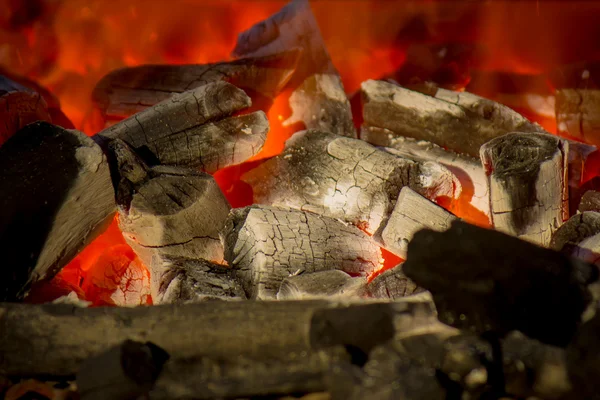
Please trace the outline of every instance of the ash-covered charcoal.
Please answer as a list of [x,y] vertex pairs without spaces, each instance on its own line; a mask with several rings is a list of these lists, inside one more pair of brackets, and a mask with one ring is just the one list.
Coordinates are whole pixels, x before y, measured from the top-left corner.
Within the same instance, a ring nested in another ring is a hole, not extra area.
[[216,299],[221,300],[244,300],[246,296],[240,284],[233,278],[231,269],[225,266],[200,259],[154,256],[149,267],[152,273],[152,281],[159,286],[152,295],[153,304],[197,302]]
[[367,276],[380,266],[381,257],[380,248],[364,232],[353,226],[347,225],[335,219],[299,210],[256,205],[232,210],[227,220],[223,234],[223,241],[225,245],[225,258],[233,269],[235,276],[239,278],[249,298],[254,299],[274,299],[282,282],[288,276],[302,272],[308,273],[326,270],[338,269],[355,276]]
[[356,138],[356,131],[353,123],[350,104],[345,94],[341,79],[330,58],[308,0],[293,0],[277,13],[255,25],[248,30],[239,34],[236,46],[232,53],[234,57],[253,57],[277,54],[293,48],[302,49],[301,57],[295,72],[288,85],[293,91],[289,99],[292,115],[284,122],[284,126],[302,122],[307,129],[318,129]]
[[251,106],[251,100],[243,91],[228,83],[223,81],[204,85],[192,90],[175,95],[120,122],[100,132],[99,137],[105,139],[121,139],[138,151],[148,163],[196,168],[209,173],[213,173],[224,167],[241,163],[258,153],[262,148],[270,125],[263,111],[237,116],[230,115]]
[[292,49],[271,56],[246,58],[227,62],[199,65],[144,65],[119,69],[111,72],[99,81],[92,94],[96,106],[107,123],[111,125],[123,119],[140,112],[177,94],[219,81],[225,81],[243,89],[258,93],[270,99],[274,98],[288,82],[295,70],[301,51],[296,49]]
[[41,280],[50,279],[80,251],[106,228],[116,212],[115,199],[108,163],[100,147],[82,132],[64,129],[45,122],[37,122],[24,127],[0,147],[0,247],[3,257],[0,279],[0,300],[11,301],[23,298],[31,284]]
[[596,145],[600,145],[600,90],[594,89],[560,88],[556,90],[556,121],[559,134],[565,134],[583,141]]
[[438,88],[434,97],[382,81],[368,80],[361,85],[364,125],[387,129],[397,135],[428,141],[455,152],[475,157],[479,156],[479,150],[482,145],[492,139],[512,131],[545,133],[539,125],[533,123],[509,108],[500,104],[466,92],[455,92]]
[[581,317],[592,297],[586,286],[598,280],[598,273],[595,267],[552,250],[542,248],[500,232],[481,228],[456,220],[448,231],[438,232],[426,229],[416,233],[408,248],[408,257],[403,267],[406,275],[419,285],[430,291],[437,307],[441,322],[482,333],[490,331],[501,335],[513,330],[519,330],[530,337],[552,345],[564,346],[570,341],[580,324]]
[[499,230],[544,246],[549,244],[553,233],[568,217],[568,187],[567,183],[568,143],[553,135],[513,132],[494,139],[481,147],[481,159],[489,180],[490,196],[490,207],[493,226]]
[[600,260],[600,213],[593,211],[585,211],[575,215],[557,229],[553,235],[549,247],[555,250],[590,263],[597,264]]
[[402,268],[402,264],[399,265],[378,275],[370,282],[366,285],[366,292],[368,297],[377,298],[388,298],[392,300],[420,293],[424,291],[424,289],[415,284],[412,280],[405,275]]
[[456,220],[456,217],[444,209],[420,195],[408,187],[404,186],[400,192],[395,206],[386,222],[384,222],[374,236],[375,240],[379,243],[386,249],[405,259],[408,244],[416,232],[422,229],[427,228],[438,231],[442,231],[448,229],[452,221]]
[[30,123],[38,121],[42,121],[51,122],[47,104],[43,97],[37,92],[7,78],[7,77],[0,75],[0,122],[0,146],[18,131]]
[[452,172],[439,164],[432,162],[419,163],[392,155],[376,148],[361,140],[343,137],[330,133],[309,130],[297,133],[287,141],[285,151],[242,176],[242,180],[252,185],[255,202],[304,210],[352,223],[373,234],[392,211],[402,187],[409,186],[417,192],[432,200],[444,197],[456,198],[460,189]]
[[131,340],[125,340],[120,344],[83,362],[77,373],[76,380],[78,392],[82,400],[102,400],[106,399],[127,400],[147,395],[161,373],[163,366],[170,356],[166,351],[152,343],[148,342],[144,343]]
[[587,211],[600,212],[600,192],[593,190],[588,190],[582,197],[578,209],[579,212],[583,213]]
[[[131,193],[117,195],[121,199],[130,199],[126,204],[119,204],[119,225],[128,244],[133,248],[145,265],[150,266],[154,256],[168,256],[198,259],[205,259],[215,262],[223,262],[223,248],[218,235],[224,225],[230,206],[213,177],[207,174],[185,168],[158,166],[152,168],[145,179],[129,188],[123,185],[124,190],[131,189]],[[153,294],[155,294],[158,282],[153,280]]]
[[327,270],[309,273],[302,273],[285,278],[282,282],[277,295],[277,300],[300,300],[314,298],[359,298],[364,294],[367,281],[366,277],[353,277],[345,272],[338,270]]

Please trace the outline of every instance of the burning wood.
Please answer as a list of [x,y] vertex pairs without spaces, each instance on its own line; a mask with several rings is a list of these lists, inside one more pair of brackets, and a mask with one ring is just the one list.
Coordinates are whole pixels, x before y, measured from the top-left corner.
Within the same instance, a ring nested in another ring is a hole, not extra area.
[[206,260],[198,259],[172,258],[159,256],[155,256],[150,267],[154,275],[153,279],[157,282],[158,289],[153,295],[153,304],[198,302],[215,299],[224,300],[241,300],[247,298],[240,284],[233,278],[231,269],[219,264],[212,263]]
[[565,134],[595,145],[600,145],[600,90],[596,89],[561,88],[556,90],[556,121],[559,134]]
[[359,297],[363,294],[366,283],[366,278],[362,277],[352,277],[348,274],[339,270],[328,270],[310,273],[302,273],[298,275],[293,275],[283,280],[277,294],[277,300],[298,300],[318,298],[346,298]]
[[398,135],[429,141],[449,150],[474,157],[478,157],[480,146],[492,139],[512,131],[544,133],[543,129],[505,106],[466,92],[455,92],[438,88],[434,97],[414,91],[387,82],[370,80],[362,83],[363,115],[365,125],[386,129]]
[[423,290],[404,274],[402,264],[401,264],[389,270],[388,270],[374,278],[367,286],[367,292],[370,297],[377,298],[388,298],[393,300],[423,292]]
[[296,70],[288,86],[294,89],[289,101],[292,114],[290,118],[283,123],[289,125],[302,121],[307,129],[318,129],[345,136],[356,137],[356,133],[352,119],[350,104],[345,94],[341,79],[331,61],[312,11],[308,0],[294,0],[284,7],[276,14],[240,34],[233,53],[233,57],[253,57],[277,54],[293,48],[301,48],[303,52]]
[[387,221],[375,234],[375,238],[384,248],[405,259],[406,255],[407,247],[414,234],[421,229],[428,228],[437,231],[443,231],[449,228],[452,221],[456,220],[456,217],[442,208],[417,193],[408,187],[403,187],[397,200],[396,204]]
[[48,107],[46,102],[40,94],[5,77],[0,74],[0,122],[0,146],[19,130],[28,124],[37,121],[42,121],[51,122],[51,118],[48,112]]
[[371,233],[375,232],[393,209],[401,187],[408,186],[430,199],[442,197],[454,198],[458,196],[455,177],[443,166],[432,162],[418,163],[398,157],[377,149],[361,140],[342,137],[334,134],[316,131],[297,132],[287,143],[283,153],[267,161],[242,177],[244,181],[252,185],[255,203],[297,208],[352,223]]
[[263,145],[269,128],[268,120],[262,111],[240,116],[230,117],[232,113],[251,106],[251,100],[243,91],[226,82],[215,82],[174,96],[124,120],[98,134],[102,139],[121,139],[137,150],[145,154],[146,160],[154,164],[172,165],[198,168],[211,174],[224,167],[241,163],[259,152]]
[[481,159],[489,179],[491,216],[494,228],[545,246],[549,244],[552,234],[568,216],[567,167],[568,144],[555,136],[543,134],[521,133],[510,133],[486,143],[481,149]]
[[597,263],[600,259],[600,213],[593,211],[586,211],[575,215],[558,228],[552,237],[550,244],[550,248],[564,253],[570,256],[575,257],[590,263]]
[[93,93],[93,98],[103,117],[110,125],[178,94],[218,81],[230,82],[236,86],[273,99],[287,83],[294,72],[301,50],[288,50],[271,56],[245,58],[233,61],[202,65],[146,65],[116,70],[105,76],[96,86]]
[[530,337],[552,345],[564,346],[570,341],[579,325],[583,313],[592,299],[587,286],[598,279],[598,273],[593,266],[496,231],[479,228],[456,220],[448,231],[442,232],[423,230],[417,233],[409,245],[407,260],[404,265],[404,272],[419,285],[431,291],[441,320],[455,326],[479,332],[495,331],[500,336],[512,330],[519,330]]
[[302,272],[313,272],[334,269],[339,269],[350,274],[366,276],[379,267],[381,255],[379,248],[365,233],[353,226],[349,226],[335,219],[297,210],[255,205],[241,209],[233,209],[227,221],[223,236],[225,247],[225,258],[234,270],[234,274],[239,278],[249,298],[256,299],[266,299],[275,298],[282,281],[288,276]]
[[81,132],[68,130],[43,122],[37,122],[29,125],[19,131],[0,148],[0,190],[3,194],[0,199],[0,240],[5,268],[2,268],[0,296],[2,300],[15,300],[23,298],[31,283],[51,278],[108,225],[115,213],[115,202],[108,163],[99,146]]

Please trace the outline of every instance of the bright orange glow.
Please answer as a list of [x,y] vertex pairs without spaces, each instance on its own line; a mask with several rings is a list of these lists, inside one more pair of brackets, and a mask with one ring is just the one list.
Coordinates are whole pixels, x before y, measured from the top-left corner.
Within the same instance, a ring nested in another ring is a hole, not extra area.
[[368,282],[370,282],[376,277],[382,274],[382,273],[395,267],[405,260],[383,248],[381,248],[382,258],[383,258],[383,262],[380,268],[372,273],[368,278]]

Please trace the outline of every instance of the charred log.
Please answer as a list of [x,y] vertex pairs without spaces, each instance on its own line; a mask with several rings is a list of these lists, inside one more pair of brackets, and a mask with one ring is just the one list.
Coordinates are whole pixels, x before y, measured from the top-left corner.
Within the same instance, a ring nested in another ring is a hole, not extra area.
[[37,121],[42,121],[51,122],[51,118],[48,112],[48,108],[46,102],[39,93],[5,77],[0,74],[0,122],[0,146],[18,131],[30,123]]
[[347,298],[360,297],[364,292],[366,282],[366,278],[362,277],[352,277],[348,274],[339,270],[328,270],[319,272],[307,273],[303,273],[285,278],[282,282],[277,295],[277,300],[299,300],[317,298]]
[[294,0],[284,7],[276,14],[240,34],[233,53],[233,57],[253,57],[277,54],[292,48],[301,48],[303,52],[295,72],[288,86],[294,90],[289,100],[292,115],[288,120],[284,121],[284,125],[291,125],[302,121],[307,129],[317,129],[332,132],[343,136],[356,137],[356,132],[353,124],[350,104],[345,94],[341,80],[330,59],[308,0]]
[[288,276],[302,272],[314,272],[334,269],[338,269],[353,275],[366,276],[378,268],[381,255],[379,247],[364,232],[353,226],[349,226],[337,220],[303,211],[263,206],[252,206],[244,208],[232,210],[227,220],[223,235],[225,246],[225,258],[234,270],[234,274],[240,279],[249,299],[264,299],[275,298],[282,281]]
[[564,88],[556,90],[556,120],[558,132],[595,145],[600,145],[600,90],[596,89],[575,89]]
[[145,154],[145,159],[152,164],[172,165],[198,168],[210,174],[221,168],[243,162],[260,151],[264,143],[269,126],[266,116],[262,111],[240,116],[231,117],[230,114],[251,106],[251,100],[243,91],[226,82],[215,82],[174,96],[158,104],[130,117],[99,133],[100,137],[106,139],[121,139],[141,153]]
[[562,252],[567,255],[578,258],[587,262],[596,264],[600,259],[600,213],[592,211],[585,211],[572,217],[557,229],[553,235],[550,244],[550,248]]
[[439,88],[433,97],[386,82],[369,80],[362,84],[363,111],[364,125],[387,129],[397,135],[428,141],[458,153],[478,157],[480,146],[492,139],[512,131],[544,133],[543,129],[505,106],[466,92],[454,92]]
[[0,248],[3,255],[0,296],[1,300],[14,300],[22,298],[26,294],[31,283],[51,278],[93,239],[107,227],[115,213],[115,198],[108,163],[100,147],[84,134],[77,131],[69,131],[45,122],[38,122],[26,126],[0,147],[0,190],[3,194],[0,199]]
[[519,330],[530,337],[552,345],[565,346],[573,336],[580,323],[581,316],[591,299],[587,285],[599,279],[595,267],[551,250],[542,248],[499,232],[476,227],[456,220],[448,231],[442,232],[423,230],[417,233],[409,245],[407,260],[404,265],[404,271],[408,277],[432,293],[441,321],[459,327],[482,333],[492,331],[501,335],[513,330]]
[[520,133],[510,133],[486,143],[481,149],[481,159],[489,180],[490,194],[490,208],[493,225],[497,229],[544,246],[549,244],[552,234],[568,217],[567,162],[568,144],[555,136],[542,134]]
[[297,50],[289,50],[271,56],[246,58],[234,61],[202,65],[145,65],[113,71],[100,80],[93,92],[93,98],[103,117],[109,123],[117,122],[178,94],[218,81],[225,81],[250,92],[257,93],[272,99],[282,90],[293,74],[301,52]]
[[393,300],[423,292],[424,290],[404,274],[402,264],[401,264],[375,277],[366,287],[367,295],[373,298],[388,298]]
[[267,161],[245,175],[241,178],[252,186],[255,202],[304,210],[352,223],[371,233],[375,232],[392,210],[401,188],[407,185],[431,200],[443,197],[453,198],[458,195],[454,175],[440,164],[430,162],[418,163],[389,154],[362,141],[319,131],[297,132],[287,143],[283,153]]
[[415,233],[422,229],[427,228],[437,231],[443,231],[449,228],[452,221],[456,220],[455,216],[417,193],[408,187],[403,187],[399,195],[395,206],[388,219],[376,233],[374,236],[378,243],[381,243],[384,248],[405,259],[408,245]]

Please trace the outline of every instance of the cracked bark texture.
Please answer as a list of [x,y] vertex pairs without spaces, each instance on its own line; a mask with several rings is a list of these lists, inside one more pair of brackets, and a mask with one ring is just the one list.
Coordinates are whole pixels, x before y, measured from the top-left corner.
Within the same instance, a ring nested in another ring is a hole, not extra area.
[[98,135],[103,139],[121,139],[142,154],[147,162],[154,164],[182,166],[199,169],[208,173],[213,173],[224,167],[241,163],[258,153],[262,149],[270,125],[263,111],[237,116],[230,115],[251,106],[251,99],[240,89],[226,82],[212,83],[175,95],[120,122],[102,131]]
[[461,196],[470,196],[469,203],[475,208],[489,217],[490,213],[489,204],[489,191],[486,175],[479,158],[459,154],[445,149],[428,141],[399,136],[393,132],[383,128],[362,126],[361,131],[361,139],[366,141],[376,146],[381,146],[393,154],[419,162],[433,161],[445,166],[456,176],[461,188]]
[[308,0],[293,0],[274,15],[239,34],[237,43],[232,55],[236,57],[252,57],[276,54],[294,48],[302,49],[301,57],[295,72],[288,85],[293,91],[288,101],[293,114],[284,122],[284,126],[302,121],[307,129],[319,129],[350,137],[356,137],[349,101],[346,96],[340,77],[330,58]]
[[570,256],[575,257],[590,263],[596,264],[600,263],[600,213],[592,211],[585,211],[573,216],[556,230],[553,235],[549,247],[557,251],[560,251]]
[[543,129],[507,107],[487,99],[465,92],[455,92],[438,88],[434,97],[382,81],[368,80],[361,85],[364,125],[387,129],[397,135],[431,142],[456,153],[477,157],[481,146],[492,139],[512,131],[544,133]]
[[42,121],[51,122],[47,104],[43,97],[37,92],[7,78],[7,77],[0,75],[0,145],[22,128],[28,124],[37,121]]
[[277,300],[298,300],[322,298],[324,299],[341,298],[360,298],[364,293],[367,281],[365,277],[353,277],[343,271],[337,270],[322,271],[309,273],[303,273],[285,278],[282,282],[277,295]]
[[119,69],[111,72],[100,80],[92,94],[96,106],[106,121],[112,123],[119,121],[178,94],[218,81],[225,81],[252,92],[257,92],[273,100],[289,80],[295,70],[301,51],[289,50],[271,56],[246,58],[232,61],[201,65],[144,65]]
[[[130,202],[119,206],[119,225],[127,242],[136,252],[145,265],[152,266],[152,256],[168,256],[204,259],[216,262],[223,262],[223,247],[219,238],[219,232],[224,225],[230,206],[214,180],[210,175],[184,168],[158,166],[153,168],[147,179],[134,186],[133,193],[128,196],[121,195],[120,198],[129,198]],[[157,281],[153,278],[152,289],[153,295],[157,293]],[[161,271],[151,271],[152,275],[158,277]]]
[[556,121],[559,134],[565,134],[594,145],[600,145],[600,90],[596,89],[564,88],[556,89]]
[[176,257],[167,257],[154,255],[150,268],[153,275],[152,279],[158,287],[156,291],[152,293],[153,304],[173,303],[178,304],[211,300],[244,300],[246,296],[241,286],[233,277],[231,269],[219,264],[213,263],[207,260]]
[[361,140],[343,137],[330,133],[310,130],[296,133],[288,140],[284,152],[243,175],[242,180],[252,185],[255,203],[290,207],[308,211],[349,222],[370,233],[375,232],[390,214],[402,187],[408,186],[431,200],[443,197],[456,198],[461,188],[452,173],[439,164],[432,162],[419,163],[398,157],[376,148]]
[[368,296],[374,298],[388,298],[392,300],[424,292],[424,289],[419,286],[404,274],[401,263],[393,268],[386,271],[374,278],[366,287]]
[[536,134],[515,132],[497,138],[485,144],[481,149],[481,159],[489,180],[490,194],[490,207],[493,226],[497,229],[543,246],[548,246],[553,233],[568,217],[568,187],[567,182],[568,144],[555,136],[544,134]]
[[299,210],[256,205],[239,209],[233,209],[228,217],[223,234],[223,240],[225,247],[225,258],[233,269],[235,276],[239,278],[249,298],[254,299],[274,299],[283,280],[289,276],[301,272],[307,273],[334,269],[338,269],[355,276],[367,276],[380,266],[381,256],[379,247],[363,232],[357,228],[334,219]]
[[389,251],[405,259],[407,255],[407,248],[410,241],[416,232],[422,229],[427,228],[437,231],[443,231],[449,228],[451,224],[456,218],[454,215],[420,195],[408,187],[404,186],[401,191],[395,206],[386,223],[375,233],[374,237],[376,241]]
[[115,200],[108,163],[100,147],[84,133],[59,127],[45,122],[38,122],[27,125],[0,147],[0,249],[3,255],[3,266],[0,270],[0,300],[13,301],[23,298],[33,282],[50,279],[108,226],[116,211]]

